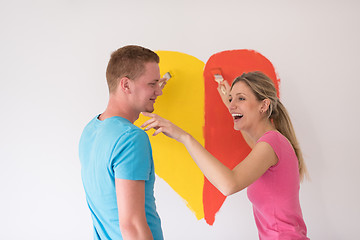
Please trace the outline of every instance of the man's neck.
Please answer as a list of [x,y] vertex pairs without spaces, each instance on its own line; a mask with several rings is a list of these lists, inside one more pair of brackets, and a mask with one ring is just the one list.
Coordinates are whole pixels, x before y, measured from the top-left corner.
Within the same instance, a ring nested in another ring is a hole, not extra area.
[[139,113],[135,113],[131,107],[130,107],[125,104],[121,104],[115,100],[110,98],[109,101],[108,105],[104,112],[99,116],[99,120],[103,121],[104,120],[111,117],[118,116],[126,119],[133,123],[138,119],[139,115]]

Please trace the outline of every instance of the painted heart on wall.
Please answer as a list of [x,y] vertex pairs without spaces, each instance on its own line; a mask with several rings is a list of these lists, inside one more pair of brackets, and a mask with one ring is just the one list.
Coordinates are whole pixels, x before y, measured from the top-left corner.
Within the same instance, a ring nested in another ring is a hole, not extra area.
[[[168,51],[156,51],[160,58],[160,70],[162,75],[170,71],[172,77],[163,91],[163,95],[156,101],[154,113],[168,119],[194,136],[207,150],[228,167],[232,169],[246,157],[250,151],[250,147],[247,145],[240,132],[234,130],[232,118],[217,92],[217,84],[214,80],[213,70],[221,71],[223,78],[231,84],[232,80],[244,72],[257,71],[262,71],[274,81],[275,87],[279,91],[279,79],[271,62],[261,54],[253,50],[242,49],[225,51],[214,54],[208,60],[206,64],[193,56],[178,52]],[[161,134],[155,137],[151,136],[153,132],[148,132],[153,150],[156,174],[167,182],[184,200],[188,207],[195,215],[198,220],[204,218],[209,225],[213,225],[216,215],[226,198],[206,179],[193,161],[183,145]],[[139,126],[147,119],[143,115],[134,123]]]

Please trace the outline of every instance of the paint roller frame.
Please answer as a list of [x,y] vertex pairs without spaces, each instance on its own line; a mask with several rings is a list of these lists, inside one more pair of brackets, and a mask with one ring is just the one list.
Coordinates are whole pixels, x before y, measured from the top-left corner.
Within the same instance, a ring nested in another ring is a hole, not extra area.
[[214,77],[214,79],[217,83],[221,85],[220,88],[223,94],[226,94],[226,90],[224,85],[222,84],[224,80],[222,73],[222,70],[219,68],[213,68],[215,69],[211,69],[210,72]]
[[170,72],[166,72],[163,76],[164,79],[165,77],[165,81],[160,82],[159,85],[161,88],[164,87],[164,86],[168,81],[169,80],[173,77],[173,74]]

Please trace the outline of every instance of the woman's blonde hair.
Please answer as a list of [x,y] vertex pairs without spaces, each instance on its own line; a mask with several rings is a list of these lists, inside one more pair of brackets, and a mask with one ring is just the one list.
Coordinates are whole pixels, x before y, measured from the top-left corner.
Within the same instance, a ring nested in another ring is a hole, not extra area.
[[289,140],[293,147],[297,156],[299,165],[299,174],[301,182],[304,178],[304,176],[308,176],[307,170],[300,147],[297,139],[295,133],[294,129],[287,111],[283,104],[279,100],[275,86],[273,82],[268,76],[263,73],[258,71],[251,72],[245,73],[238,77],[234,79],[231,88],[238,82],[242,81],[248,85],[252,90],[258,100],[261,101],[265,99],[270,99],[270,104],[268,110],[267,109],[268,118],[271,119],[277,130]]

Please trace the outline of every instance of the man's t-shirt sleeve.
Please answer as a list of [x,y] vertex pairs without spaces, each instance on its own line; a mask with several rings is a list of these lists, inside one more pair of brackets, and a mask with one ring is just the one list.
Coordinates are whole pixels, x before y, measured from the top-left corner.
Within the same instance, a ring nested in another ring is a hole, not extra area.
[[149,139],[147,135],[143,130],[139,129],[133,129],[124,134],[119,140],[116,145],[113,154],[114,157],[112,163],[112,167],[115,174],[115,178],[131,180],[149,180],[149,176],[151,171],[151,159],[152,159]]

